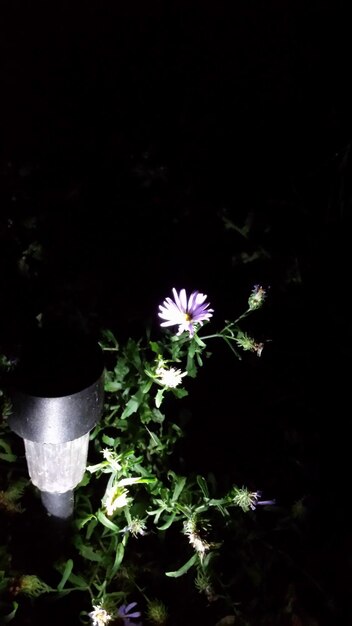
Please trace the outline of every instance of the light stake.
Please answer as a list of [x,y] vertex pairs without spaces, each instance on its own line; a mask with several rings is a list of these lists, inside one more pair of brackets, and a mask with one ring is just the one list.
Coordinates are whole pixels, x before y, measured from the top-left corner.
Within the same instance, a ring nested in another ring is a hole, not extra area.
[[18,366],[14,374],[12,400],[12,413],[9,418],[9,427],[23,439],[28,469],[32,482],[41,491],[41,500],[49,515],[62,519],[67,519],[72,515],[74,504],[74,489],[82,480],[86,466],[90,432],[100,419],[103,409],[104,387],[104,368],[102,352],[98,344],[86,337],[79,336],[67,331],[54,329],[36,331],[23,347]]

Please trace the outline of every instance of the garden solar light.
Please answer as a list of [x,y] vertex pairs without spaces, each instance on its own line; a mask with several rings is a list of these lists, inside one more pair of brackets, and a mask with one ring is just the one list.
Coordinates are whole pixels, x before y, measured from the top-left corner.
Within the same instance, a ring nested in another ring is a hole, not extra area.
[[49,515],[63,519],[72,516],[74,501],[73,489],[81,482],[85,471],[88,452],[89,434],[101,417],[103,407],[104,371],[102,351],[98,344],[89,339],[61,330],[37,330],[25,343],[14,375],[12,387],[12,413],[9,419],[9,427],[24,440],[25,451],[28,469],[32,482],[41,491],[41,500]]

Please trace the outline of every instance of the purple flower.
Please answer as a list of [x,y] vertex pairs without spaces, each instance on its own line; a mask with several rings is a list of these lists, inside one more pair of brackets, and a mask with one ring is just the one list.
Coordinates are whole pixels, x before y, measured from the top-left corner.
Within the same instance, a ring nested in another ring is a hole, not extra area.
[[161,322],[161,326],[167,326],[178,325],[178,336],[184,331],[188,331],[191,337],[193,336],[195,329],[194,325],[198,323],[201,325],[212,317],[213,309],[209,309],[209,303],[205,302],[207,296],[197,291],[191,293],[189,300],[184,288],[178,294],[175,288],[172,289],[174,300],[168,297],[164,301],[162,305],[159,305],[159,317],[165,321]]
[[130,621],[131,618],[137,618],[141,616],[141,612],[139,611],[130,612],[137,604],[137,602],[133,602],[126,605],[126,604],[121,605],[121,606],[118,610],[118,616],[122,619],[123,623],[123,626],[142,626],[141,623],[137,624],[134,624],[136,623]]

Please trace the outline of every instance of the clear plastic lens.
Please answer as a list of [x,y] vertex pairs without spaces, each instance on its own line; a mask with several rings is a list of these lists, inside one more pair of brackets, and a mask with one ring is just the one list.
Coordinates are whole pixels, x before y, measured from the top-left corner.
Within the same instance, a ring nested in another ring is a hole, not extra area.
[[25,449],[29,475],[34,485],[42,491],[53,493],[63,493],[74,489],[81,481],[85,472],[88,453],[89,436],[89,432],[82,436],[72,441],[59,444],[43,443],[34,442],[24,439]]

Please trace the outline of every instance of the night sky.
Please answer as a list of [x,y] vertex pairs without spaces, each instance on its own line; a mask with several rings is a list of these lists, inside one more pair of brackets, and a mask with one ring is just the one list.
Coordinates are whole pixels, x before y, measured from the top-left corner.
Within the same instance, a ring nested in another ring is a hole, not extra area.
[[[209,294],[221,324],[221,316],[234,316],[244,309],[249,290],[258,281],[269,288],[268,308],[257,323],[258,332],[272,337],[259,364],[249,361],[243,374],[234,366],[247,398],[226,394],[219,410],[233,413],[239,401],[242,445],[229,443],[229,425],[223,427],[222,446],[214,453],[219,469],[225,472],[227,455],[238,454],[242,474],[256,480],[262,467],[264,483],[285,501],[287,480],[295,498],[307,485],[313,494],[314,525],[321,518],[319,542],[333,529],[322,550],[332,571],[340,571],[337,595],[344,592],[348,565],[342,556],[351,540],[345,512],[350,453],[347,435],[350,343],[349,286],[351,209],[351,120],[349,24],[343,2],[252,1],[232,4],[231,11],[224,2],[3,2],[0,9],[0,233],[1,345],[15,352],[18,336],[41,312],[49,318],[68,318],[94,334],[107,325],[123,337],[155,321],[156,305],[176,287],[196,288]],[[228,356],[222,355],[222,368],[217,361],[204,375],[201,395],[209,410],[218,410],[209,390],[215,371],[222,371],[221,382],[231,391],[234,375]],[[274,477],[288,446],[305,466],[298,479],[293,476]],[[248,240],[231,227],[226,228],[224,216],[238,227],[253,220]],[[200,436],[205,448],[211,434],[210,422]],[[258,437],[254,444],[249,420],[252,411]],[[38,256],[27,248],[34,240],[40,244]],[[252,262],[244,261],[260,249],[262,253]]]
[[[45,258],[35,295],[32,291],[22,306],[33,306],[38,313],[44,308],[56,309],[58,299],[70,300],[87,315],[89,310],[108,322],[119,313],[117,290],[129,316],[146,314],[140,307],[141,297],[151,307],[157,293],[181,283],[192,288],[196,282],[226,290],[227,270],[238,242],[225,229],[219,215],[225,211],[236,224],[243,225],[249,213],[254,213],[253,245],[267,245],[277,268],[301,253],[308,270],[316,271],[315,261],[324,251],[324,237],[332,237],[327,246],[340,249],[339,194],[347,179],[350,114],[347,23],[340,3],[292,3],[286,2],[242,3],[230,12],[223,3],[155,3],[85,3],[3,2],[0,9],[1,81],[0,129],[2,237],[12,256],[21,255],[32,236],[42,244]],[[273,269],[261,267],[258,279],[273,283]]]

